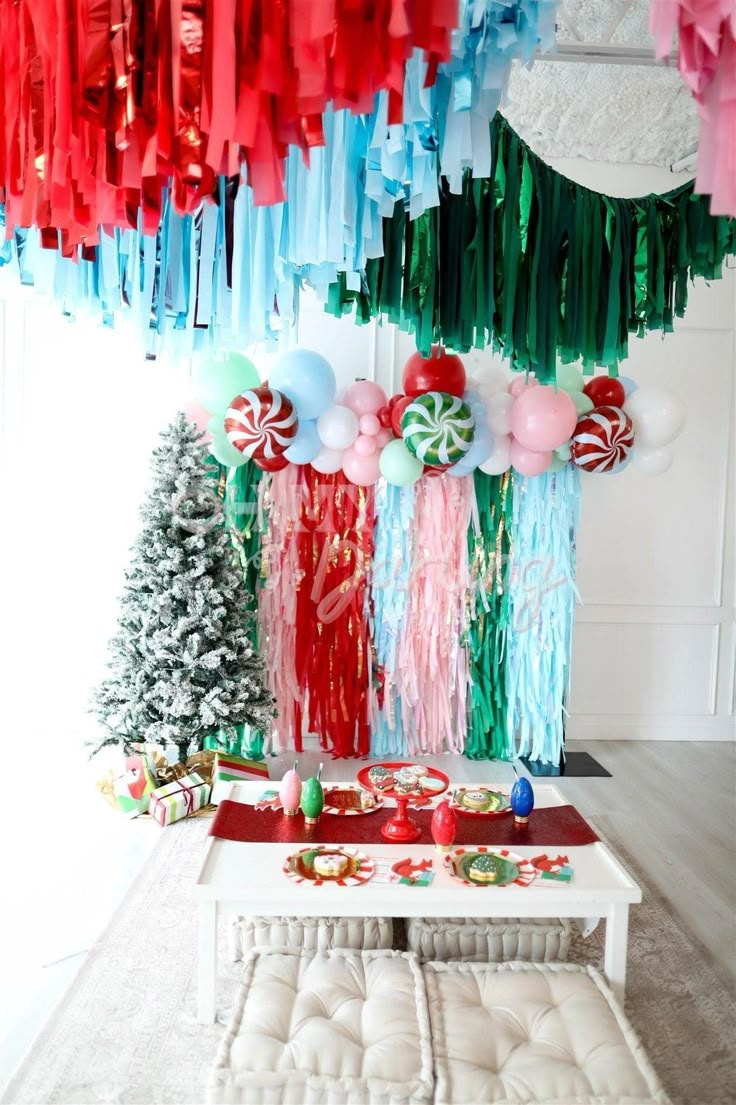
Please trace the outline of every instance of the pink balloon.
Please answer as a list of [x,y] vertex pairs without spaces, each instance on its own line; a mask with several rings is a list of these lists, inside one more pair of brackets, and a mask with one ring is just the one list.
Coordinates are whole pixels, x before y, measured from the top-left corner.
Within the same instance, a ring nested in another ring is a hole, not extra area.
[[365,380],[355,382],[347,389],[342,400],[342,404],[354,412],[359,418],[363,415],[368,414],[375,415],[388,401],[385,391],[376,382]]
[[536,451],[525,448],[517,439],[511,439],[510,454],[511,465],[522,476],[535,476],[545,472],[552,462],[553,456],[552,451]]
[[209,444],[212,439],[207,427],[207,424],[211,416],[197,400],[192,400],[183,406],[183,411],[188,421],[194,423],[200,431],[204,433],[203,444]]
[[361,434],[356,440],[353,446],[355,453],[362,457],[367,457],[372,455],[377,449],[377,445],[375,437],[364,434]]
[[577,414],[575,403],[568,393],[551,385],[531,387],[516,398],[511,410],[510,419],[511,432],[518,442],[528,450],[543,452],[557,448],[570,438],[576,426]]
[[539,386],[539,382],[532,376],[527,380],[526,376],[522,375],[515,379],[509,384],[508,389],[509,394],[517,398],[526,391],[534,387]]
[[364,414],[360,417],[359,426],[361,434],[374,437],[381,431],[381,424],[378,418],[375,414]]
[[378,448],[382,448],[395,438],[391,428],[381,428],[375,438]]
[[375,450],[373,454],[365,457],[356,452],[354,447],[350,447],[343,453],[343,471],[348,480],[356,485],[368,486],[375,484],[380,477],[379,456],[379,451]]

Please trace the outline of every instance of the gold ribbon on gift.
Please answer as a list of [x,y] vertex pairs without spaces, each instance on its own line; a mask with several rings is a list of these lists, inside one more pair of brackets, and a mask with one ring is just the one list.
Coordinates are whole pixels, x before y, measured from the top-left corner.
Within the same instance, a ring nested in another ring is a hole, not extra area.
[[103,776],[96,784],[98,790],[106,802],[114,809],[119,810],[120,808],[114,790],[114,782],[115,776],[112,769],[108,769]]
[[[133,751],[146,757],[153,766],[158,786],[173,782],[193,773],[197,773],[205,783],[211,785],[214,768],[215,750],[198,751],[190,756],[185,763],[169,763],[161,746],[150,744],[136,744],[131,747]],[[120,809],[114,789],[116,774],[111,767],[96,784],[98,790],[107,803],[115,809]],[[190,816],[195,816],[205,810],[211,813],[211,807],[209,803]]]

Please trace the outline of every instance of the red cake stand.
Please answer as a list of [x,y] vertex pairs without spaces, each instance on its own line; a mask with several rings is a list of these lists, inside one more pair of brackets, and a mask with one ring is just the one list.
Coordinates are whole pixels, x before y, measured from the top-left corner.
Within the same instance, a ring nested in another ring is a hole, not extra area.
[[[397,805],[395,816],[388,820],[381,828],[381,835],[388,841],[394,843],[412,843],[421,837],[421,830],[409,817],[407,811],[408,803],[416,796],[397,793],[393,788],[378,788],[369,779],[370,769],[381,766],[391,773],[407,767],[416,766],[410,761],[403,762],[383,762],[376,764],[369,764],[358,772],[357,781],[365,789],[373,794],[394,799]],[[427,775],[439,781],[443,784],[441,789],[432,790],[431,796],[442,794],[449,786],[449,778],[442,772],[434,768],[427,768]]]

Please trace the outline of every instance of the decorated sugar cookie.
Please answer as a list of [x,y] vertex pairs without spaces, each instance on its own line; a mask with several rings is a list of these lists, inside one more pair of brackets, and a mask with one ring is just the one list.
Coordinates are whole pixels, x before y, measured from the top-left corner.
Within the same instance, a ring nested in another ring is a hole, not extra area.
[[314,858],[313,868],[321,876],[331,878],[338,878],[345,873],[349,864],[348,858],[344,855],[340,853],[318,853]]

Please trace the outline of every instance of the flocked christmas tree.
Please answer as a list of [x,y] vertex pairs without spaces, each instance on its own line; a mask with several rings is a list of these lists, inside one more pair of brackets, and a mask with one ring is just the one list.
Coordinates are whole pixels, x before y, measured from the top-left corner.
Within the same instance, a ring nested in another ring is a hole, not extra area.
[[93,695],[94,710],[108,733],[97,747],[145,741],[176,744],[182,761],[192,744],[201,749],[205,736],[230,735],[238,724],[266,731],[275,713],[273,699],[265,684],[263,661],[255,654],[248,638],[247,594],[241,571],[233,565],[232,545],[226,532],[222,510],[208,468],[200,433],[181,413],[162,435],[163,444],[152,452],[153,486],[141,510],[143,528],[133,547],[115,636],[111,642],[110,673]]

